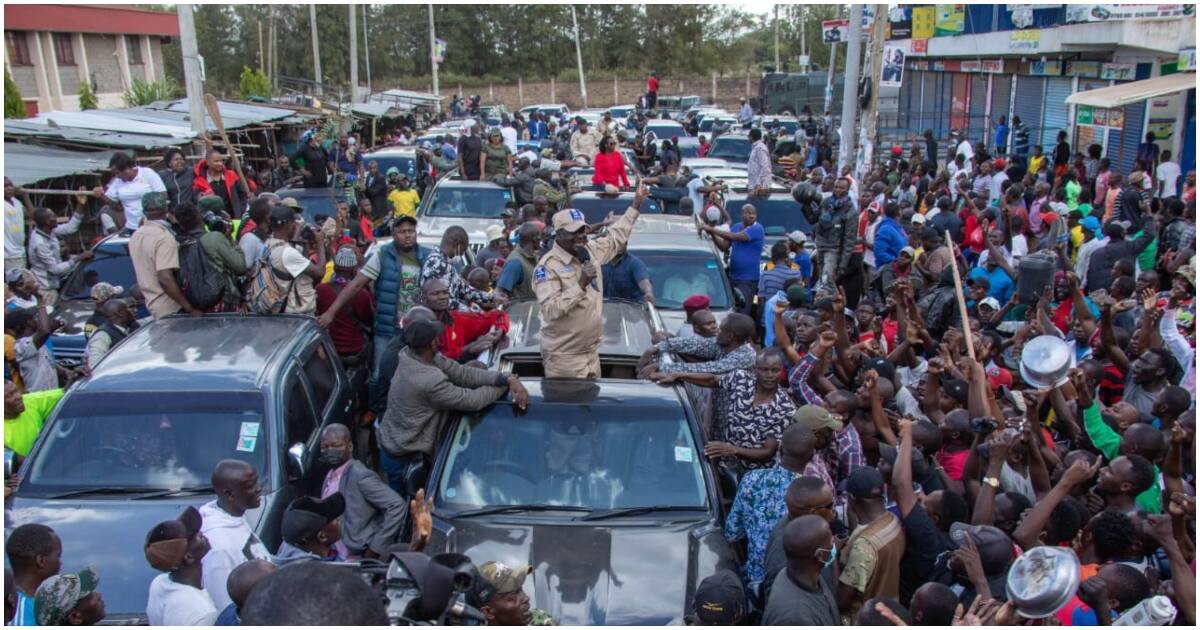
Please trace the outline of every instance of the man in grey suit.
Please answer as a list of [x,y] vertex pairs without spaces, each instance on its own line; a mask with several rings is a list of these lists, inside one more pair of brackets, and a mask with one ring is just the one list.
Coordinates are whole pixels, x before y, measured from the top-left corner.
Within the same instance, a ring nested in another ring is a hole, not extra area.
[[321,490],[321,499],[340,493],[344,498],[344,510],[341,515],[342,537],[333,544],[341,560],[379,557],[396,542],[408,518],[409,505],[376,474],[352,456],[352,436],[347,426],[340,424],[331,424],[322,431],[320,443],[320,461],[328,467]]

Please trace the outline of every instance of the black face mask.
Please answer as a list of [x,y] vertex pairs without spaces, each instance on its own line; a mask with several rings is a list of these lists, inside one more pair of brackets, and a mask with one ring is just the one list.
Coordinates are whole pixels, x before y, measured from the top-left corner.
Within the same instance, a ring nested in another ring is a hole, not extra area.
[[323,464],[333,468],[340,466],[348,460],[349,456],[345,451],[337,449],[326,449],[321,452],[319,456],[319,461]]

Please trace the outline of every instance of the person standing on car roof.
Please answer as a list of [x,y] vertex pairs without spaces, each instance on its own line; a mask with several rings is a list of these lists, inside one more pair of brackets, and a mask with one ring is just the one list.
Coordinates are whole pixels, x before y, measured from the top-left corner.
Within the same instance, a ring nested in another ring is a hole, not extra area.
[[483,147],[483,142],[478,134],[479,122],[475,120],[469,120],[464,126],[467,133],[459,139],[457,148],[458,154],[458,173],[461,178],[467,180],[478,180],[482,172],[481,158]]
[[533,279],[535,267],[538,263],[538,249],[543,239],[543,225],[539,222],[525,222],[517,230],[518,244],[505,260],[494,294],[498,302],[502,304],[512,299],[536,299],[536,294],[533,288]]
[[713,237],[716,245],[723,251],[730,251],[729,277],[734,288],[741,292],[744,302],[737,311],[747,315],[752,313],[760,275],[760,262],[765,234],[763,226],[757,222],[757,211],[753,205],[747,204],[741,208],[741,222],[734,225],[728,232],[705,224],[699,228]]
[[298,162],[302,160],[303,165],[300,171],[303,178],[303,183],[306,188],[328,187],[329,168],[328,156],[321,146],[320,132],[315,129],[310,129],[301,135],[301,145],[294,154],[290,156],[291,162]]
[[645,187],[639,184],[631,207],[615,222],[608,227],[606,235],[589,242],[583,213],[575,209],[563,210],[554,215],[552,222],[555,229],[554,246],[542,257],[534,271],[534,285],[539,304],[542,321],[540,348],[547,377],[598,378],[600,374],[599,347],[601,338],[603,281],[598,267],[611,261],[625,245],[640,213],[640,207],[648,195]]
[[158,175],[165,185],[171,208],[177,207],[181,203],[189,202],[196,203],[197,197],[193,188],[194,172],[188,165],[182,149],[171,147],[166,152],[163,159],[167,165],[166,169],[158,171]]
[[654,110],[657,104],[659,82],[655,71],[651,71],[647,79],[646,108],[648,110]]

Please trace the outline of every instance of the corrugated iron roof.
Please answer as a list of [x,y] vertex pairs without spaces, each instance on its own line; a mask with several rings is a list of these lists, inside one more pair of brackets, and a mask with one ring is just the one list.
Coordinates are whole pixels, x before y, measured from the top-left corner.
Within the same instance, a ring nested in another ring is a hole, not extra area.
[[72,151],[38,145],[4,142],[4,175],[9,178],[18,186],[27,186],[40,181],[83,173],[106,171],[113,152],[109,151],[86,152]]
[[54,128],[47,125],[28,121],[7,119],[4,123],[4,132],[7,137],[42,138],[49,140],[56,140],[92,146],[142,150],[153,150],[177,145],[182,142],[170,136],[150,135],[104,131],[67,127]]

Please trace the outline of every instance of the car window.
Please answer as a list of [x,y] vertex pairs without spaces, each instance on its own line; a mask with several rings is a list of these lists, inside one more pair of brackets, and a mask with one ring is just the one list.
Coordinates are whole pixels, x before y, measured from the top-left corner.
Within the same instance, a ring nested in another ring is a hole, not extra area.
[[757,221],[764,226],[764,230],[767,235],[783,235],[792,231],[797,230],[807,233],[811,233],[812,227],[808,220],[804,217],[800,205],[791,198],[782,196],[773,196],[769,198],[757,197],[749,198],[745,195],[726,197],[726,208],[740,208],[747,204],[753,205],[757,211]]
[[253,465],[266,485],[270,434],[264,419],[264,398],[259,392],[206,392],[184,397],[139,392],[99,393],[77,392],[67,397],[51,422],[43,430],[42,443],[32,455],[25,488],[34,491],[58,491],[91,487],[150,488],[178,488],[209,484],[214,466],[223,459],[239,459]]
[[[611,212],[618,216],[622,215],[630,206],[632,198],[591,196],[591,197],[574,197],[571,202],[572,207],[579,210],[584,214],[586,222],[590,224],[602,222],[607,216]],[[661,214],[662,210],[658,203],[652,199],[647,198],[640,207],[641,214]]]
[[415,174],[416,162],[415,157],[404,155],[393,155],[370,155],[364,156],[364,164],[368,164],[372,161],[378,162],[380,173],[385,175],[390,168],[394,167],[398,169],[401,174],[407,177],[412,181],[415,181]]
[[304,366],[305,373],[312,389],[317,409],[324,415],[324,412],[332,400],[337,381],[336,372],[329,354],[323,345],[318,345],[314,352],[307,360]]
[[656,297],[656,305],[659,309],[682,310],[684,300],[693,295],[701,294],[711,297],[710,309],[720,310],[729,308],[732,300],[719,259],[712,253],[706,254],[698,252],[680,251],[644,250],[631,248],[631,252],[646,265]]
[[518,504],[567,505],[599,509],[663,505],[697,507],[708,505],[700,456],[681,408],[674,415],[666,408],[640,408],[635,405],[619,405],[615,408],[550,403],[535,405],[523,416],[515,419],[509,406],[495,406],[481,416],[473,416],[459,423],[449,450],[434,504],[466,509],[485,506]]
[[302,213],[306,222],[315,223],[317,215],[323,215],[327,217],[336,217],[335,193],[336,189],[330,187],[327,194],[304,194],[291,194],[287,191],[278,192],[281,198],[293,197],[303,209]]
[[126,251],[105,250],[96,250],[95,258],[85,262],[72,271],[63,285],[61,292],[64,300],[90,299],[91,287],[102,281],[128,290],[137,282],[131,259]]
[[751,150],[751,144],[747,138],[741,137],[735,138],[723,136],[713,141],[711,149],[707,157],[720,158],[744,162],[748,160]]
[[440,187],[433,192],[425,213],[429,216],[436,216],[482,218],[499,218],[506,204],[513,199],[510,189],[498,187]]
[[292,368],[289,372],[285,385],[284,412],[284,420],[285,444],[290,445],[297,443],[307,443],[318,425],[316,416],[307,390],[296,369]]

